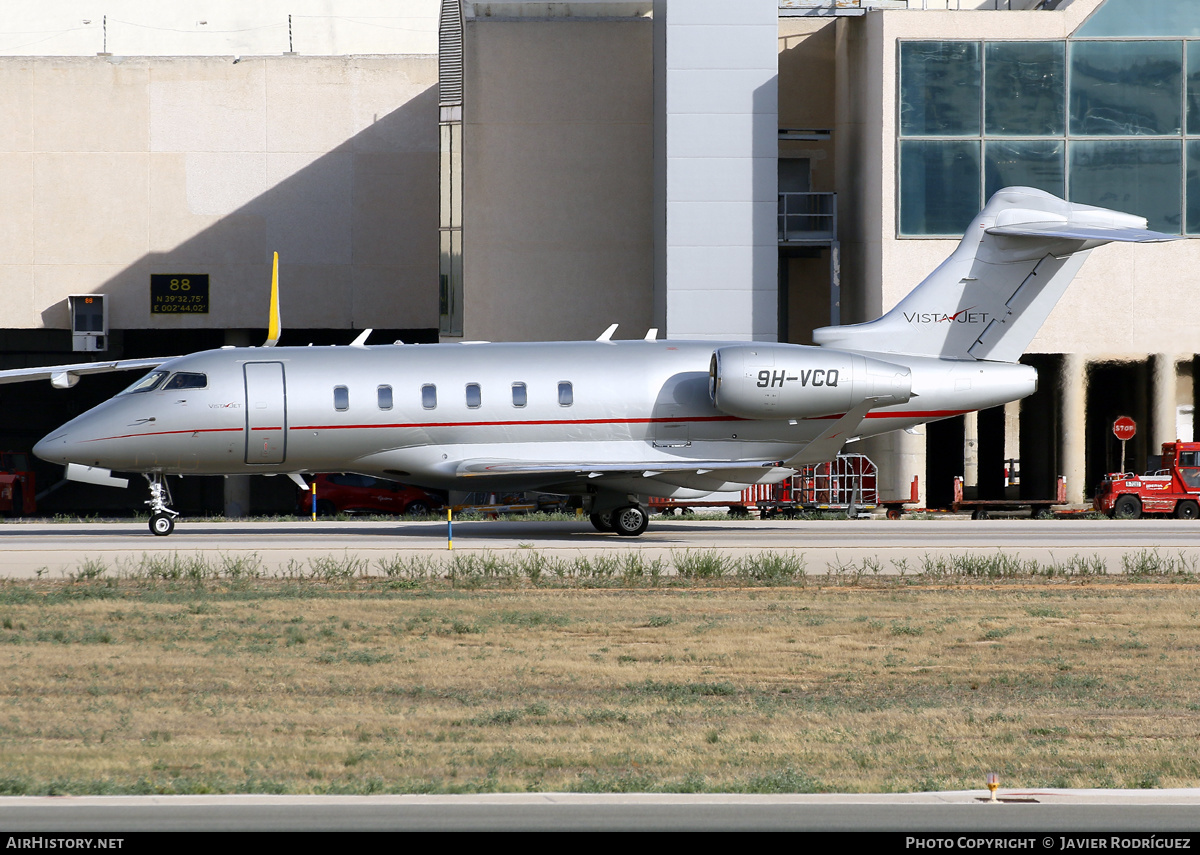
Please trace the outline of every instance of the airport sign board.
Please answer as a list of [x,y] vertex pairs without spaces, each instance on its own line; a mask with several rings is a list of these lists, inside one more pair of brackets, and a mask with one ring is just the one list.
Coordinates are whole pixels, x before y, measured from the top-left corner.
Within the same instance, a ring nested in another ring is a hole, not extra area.
[[152,314],[207,314],[209,310],[209,274],[150,274],[150,310]]

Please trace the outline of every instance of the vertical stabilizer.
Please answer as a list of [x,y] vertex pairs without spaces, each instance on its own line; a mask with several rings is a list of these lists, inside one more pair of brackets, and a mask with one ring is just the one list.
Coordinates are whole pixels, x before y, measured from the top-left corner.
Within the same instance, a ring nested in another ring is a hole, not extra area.
[[953,254],[888,313],[870,323],[817,329],[813,335],[816,344],[832,348],[955,358],[1015,362],[1026,349],[1092,249],[1111,241],[1142,242],[1179,239],[1175,236],[1146,230],[1145,218],[1102,208],[1067,202],[1048,193],[1028,187],[1009,187],[997,192],[971,224]]

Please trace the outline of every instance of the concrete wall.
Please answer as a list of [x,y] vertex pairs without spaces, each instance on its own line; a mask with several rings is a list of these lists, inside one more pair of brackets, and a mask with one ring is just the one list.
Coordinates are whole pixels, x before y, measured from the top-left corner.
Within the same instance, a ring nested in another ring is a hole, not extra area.
[[300,55],[436,54],[438,0],[260,0],[190,0],[184,4],[154,0],[45,0],[37,3],[6,3],[0,29],[0,56],[94,56],[103,52],[118,56],[223,56],[280,55],[290,50]]
[[651,323],[652,279],[652,91],[651,24],[647,18],[621,20],[568,19],[533,21],[468,20],[466,24],[464,131],[464,335],[468,340],[592,339],[614,321],[623,325],[618,337],[642,337]]
[[778,327],[776,206],[778,105],[777,6],[774,0],[744,0],[734,6],[717,0],[693,0],[687,3],[656,2],[654,29],[665,32],[654,60],[661,98],[654,108],[665,117],[665,125],[656,176],[665,186],[657,193],[659,205],[665,205],[665,228],[655,250],[666,262],[654,287],[665,295],[667,333],[673,338],[776,340]]
[[[216,58],[0,58],[0,176],[7,202],[0,210],[0,315],[3,328],[67,327],[67,294],[109,293],[111,328],[265,327],[271,252],[280,251],[284,327],[437,327],[437,130],[436,57],[429,57],[220,59]],[[211,314],[171,317],[149,314],[150,273],[209,273]]]

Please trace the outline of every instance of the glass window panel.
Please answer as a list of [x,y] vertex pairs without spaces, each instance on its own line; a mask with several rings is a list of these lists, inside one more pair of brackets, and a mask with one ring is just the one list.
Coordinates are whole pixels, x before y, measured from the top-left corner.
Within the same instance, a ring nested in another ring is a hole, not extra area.
[[1027,186],[1037,188],[1061,197],[1065,197],[1065,148],[1062,140],[1005,140],[985,142],[984,150],[984,198],[990,198],[996,191],[1009,186]]
[[1187,55],[1187,134],[1200,134],[1200,42],[1190,42],[1186,43]]
[[1187,149],[1186,194],[1187,201],[1186,222],[1186,231],[1191,234],[1200,233],[1200,140],[1189,140],[1186,144]]
[[1200,36],[1200,18],[1197,14],[1196,0],[1107,0],[1075,31],[1074,36],[1088,38],[1101,37],[1176,36]]
[[425,409],[434,409],[437,405],[437,395],[436,386],[432,384],[426,384],[421,387],[421,393],[422,407]]
[[481,394],[480,385],[472,383],[466,385],[466,403],[469,408],[478,408],[481,404]]
[[1182,41],[1109,41],[1105,42],[1071,42],[1070,130],[1072,134],[1109,136],[1179,134],[1181,129]]
[[164,390],[191,389],[202,389],[207,387],[207,378],[205,374],[195,373],[180,372],[171,377],[164,387]]
[[514,407],[520,408],[527,406],[527,389],[525,383],[514,383],[512,386],[512,402]]
[[1181,222],[1181,141],[1112,140],[1108,141],[1073,141],[1070,148],[1070,200],[1137,214],[1147,218],[1150,229],[1179,234]]
[[348,388],[345,386],[336,386],[333,391],[334,395],[334,402],[335,410],[339,411],[343,411],[347,410],[349,405]]
[[378,387],[378,405],[381,410],[390,410],[393,406],[393,393],[391,385],[382,385]]
[[1007,136],[1062,135],[1064,127],[1065,98],[1064,41],[1043,42],[988,42],[985,48],[985,125],[987,134]]
[[563,381],[558,383],[558,402],[560,406],[571,406],[573,403],[573,388],[571,382]]
[[900,233],[904,235],[961,235],[980,210],[980,143],[976,141],[902,141],[900,151]]
[[949,41],[918,41],[900,43],[900,134],[907,136],[949,136],[978,135],[980,130],[980,58],[978,42]]

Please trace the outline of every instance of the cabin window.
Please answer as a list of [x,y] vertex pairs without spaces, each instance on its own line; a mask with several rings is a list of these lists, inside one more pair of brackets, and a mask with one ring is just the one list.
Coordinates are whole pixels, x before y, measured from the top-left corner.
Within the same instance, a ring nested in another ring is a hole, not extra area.
[[514,407],[522,408],[527,405],[527,388],[525,383],[512,383],[512,403]]
[[466,385],[466,403],[468,407],[473,409],[481,407],[481,392],[480,385],[476,383],[472,383]]
[[573,390],[572,383],[568,381],[560,381],[558,384],[558,402],[560,406],[567,407],[573,405]]
[[128,394],[146,392],[150,391],[158,387],[164,379],[168,376],[169,372],[165,371],[156,371],[147,375],[125,389],[121,394]]
[[421,395],[422,407],[425,409],[434,409],[437,405],[437,394],[436,385],[432,384],[426,384],[421,387]]
[[393,406],[393,391],[391,385],[380,385],[378,388],[378,407],[382,410],[390,410]]
[[349,406],[349,402],[348,387],[344,386],[335,386],[333,392],[335,410],[340,411],[346,411]]
[[172,376],[163,387],[164,390],[195,389],[202,389],[207,387],[207,378],[205,374],[201,373],[179,372]]

